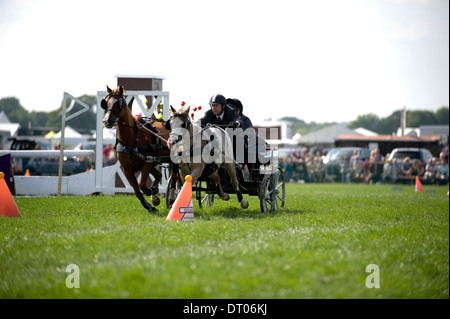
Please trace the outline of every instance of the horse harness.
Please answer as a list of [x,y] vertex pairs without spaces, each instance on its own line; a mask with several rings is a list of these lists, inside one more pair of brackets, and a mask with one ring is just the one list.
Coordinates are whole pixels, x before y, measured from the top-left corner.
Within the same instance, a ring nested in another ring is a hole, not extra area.
[[[107,113],[113,113],[116,117],[114,124],[115,127],[118,124],[137,130],[135,145],[127,145],[116,136],[116,142],[114,148],[117,153],[122,153],[126,154],[130,157],[135,155],[140,159],[146,162],[157,162],[161,163],[171,157],[167,156],[158,156],[144,155],[141,153],[151,153],[156,154],[163,150],[168,150],[168,147],[162,145],[162,140],[166,141],[161,137],[159,132],[152,126],[150,122],[141,117],[134,121],[134,126],[133,126],[119,119],[125,106],[125,97],[123,95],[119,95],[119,112],[116,112],[112,107],[108,109],[106,100],[115,94],[109,93],[101,102],[101,106],[105,111]],[[147,145],[139,145],[139,135],[142,128],[154,135],[157,139],[158,143],[154,144],[149,141],[144,135]]]
[[[125,98],[122,94],[118,95],[111,92],[101,100],[101,106],[105,111],[105,115],[109,113],[112,113],[117,116],[113,125],[114,127],[118,124],[121,114],[124,108],[125,102]],[[119,112],[116,112],[112,107],[108,109],[107,100],[109,98],[113,96],[117,96],[119,99]]]
[[[166,122],[165,129],[171,130],[170,123],[173,118],[179,118],[185,120],[181,126],[183,128],[189,130],[192,123],[188,115],[182,114],[177,113],[172,116],[170,120]],[[210,163],[207,163],[205,167],[202,172],[201,177],[206,178],[219,168],[219,165],[214,161]],[[193,159],[194,149],[194,145],[192,144],[186,154],[190,157],[190,163],[185,163],[191,170],[191,163]],[[181,141],[182,135],[175,133],[171,131],[170,134],[172,136],[176,136],[177,142]],[[201,129],[197,134],[201,134],[208,128],[212,126],[210,125]],[[202,153],[204,146],[200,146],[200,154]],[[211,148],[211,157],[213,154],[214,150]],[[179,152],[178,155],[181,156],[183,152]]]
[[[166,160],[170,156],[160,156],[142,155],[148,153],[157,154],[163,150],[168,150],[167,146],[162,145],[162,141],[159,137],[159,132],[148,122],[147,122],[142,118],[138,118],[139,123],[135,122],[135,126],[134,127],[120,120],[119,123],[125,126],[136,129],[137,132],[135,145],[127,145],[118,138],[116,138],[115,150],[119,153],[125,153],[130,157],[133,155],[135,155],[140,159],[146,162],[162,162]],[[145,140],[147,141],[147,145],[139,145],[139,135],[142,129],[143,128],[147,130],[154,134],[157,138],[157,143],[151,143],[145,135]]]

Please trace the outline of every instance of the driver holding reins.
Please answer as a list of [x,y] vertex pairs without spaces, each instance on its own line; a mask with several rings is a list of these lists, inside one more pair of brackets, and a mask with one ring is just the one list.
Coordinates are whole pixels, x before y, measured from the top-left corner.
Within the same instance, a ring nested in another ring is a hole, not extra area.
[[203,129],[207,124],[214,124],[223,126],[234,127],[242,127],[242,121],[240,116],[236,113],[234,109],[227,105],[227,101],[225,97],[220,94],[216,94],[211,97],[209,102],[210,110],[206,111],[204,117],[200,119],[200,124]]

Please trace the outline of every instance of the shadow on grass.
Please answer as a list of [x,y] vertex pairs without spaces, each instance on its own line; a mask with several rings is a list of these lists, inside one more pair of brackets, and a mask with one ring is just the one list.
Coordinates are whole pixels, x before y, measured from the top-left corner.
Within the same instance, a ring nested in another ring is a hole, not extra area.
[[271,213],[265,213],[256,208],[252,209],[247,209],[245,210],[239,207],[232,207],[222,208],[224,207],[215,208],[215,207],[206,209],[197,207],[196,208],[194,204],[194,213],[195,219],[210,220],[219,218],[234,219],[258,219],[277,218],[284,215],[302,215],[307,212],[300,209],[284,209]]
[[[223,202],[219,201],[215,203],[213,207],[205,208],[206,207],[200,208],[196,202],[193,203],[194,213],[194,219],[209,220],[219,218],[236,219],[240,219],[244,218],[249,219],[257,219],[276,218],[285,215],[302,215],[308,213],[319,213],[303,209],[304,208],[293,208],[285,207],[284,209],[280,209],[272,213],[267,213],[261,212],[259,202],[252,200],[248,209],[241,208],[238,203],[230,204],[236,206],[229,206]],[[117,204],[120,203],[119,199],[125,200],[127,203],[121,203],[127,207],[133,206],[136,209],[141,209],[144,214],[146,211],[137,200],[134,195],[128,194],[124,194],[119,197],[114,198],[114,196],[104,195],[107,199],[114,203],[115,208],[117,208]],[[160,197],[161,201],[160,205],[156,207],[159,211],[155,212],[147,213],[151,216],[166,218],[171,210],[166,208],[165,197]],[[231,198],[230,201],[235,199]]]

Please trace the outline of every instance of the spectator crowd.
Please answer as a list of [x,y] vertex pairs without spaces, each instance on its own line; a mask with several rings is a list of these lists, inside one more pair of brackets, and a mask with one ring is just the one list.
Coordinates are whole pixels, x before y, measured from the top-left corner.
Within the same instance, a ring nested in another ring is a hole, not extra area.
[[327,167],[323,161],[327,152],[316,151],[313,155],[306,147],[302,152],[298,150],[293,151],[290,155],[284,158],[280,158],[280,165],[285,173],[285,182],[299,182],[318,183],[335,181],[345,183],[363,183],[374,184],[378,183],[405,184],[413,184],[417,175],[423,183],[430,184],[444,185],[448,184],[449,176],[448,153],[441,152],[439,158],[433,157],[426,164],[418,159],[412,159],[406,156],[402,161],[395,158],[390,159],[389,153],[382,157],[378,149],[372,150],[369,157],[362,160],[359,157],[358,151],[355,151],[351,157],[345,156],[339,159],[339,170],[333,174],[329,174]]

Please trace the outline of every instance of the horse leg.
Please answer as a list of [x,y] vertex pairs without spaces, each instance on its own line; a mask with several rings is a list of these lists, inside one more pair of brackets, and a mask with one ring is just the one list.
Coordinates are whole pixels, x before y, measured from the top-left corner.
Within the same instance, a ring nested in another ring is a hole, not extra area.
[[247,209],[248,207],[248,202],[243,196],[239,188],[239,184],[237,178],[234,163],[225,163],[225,168],[230,176],[233,187],[235,188],[237,197],[240,204],[243,209]]
[[201,163],[192,163],[191,166],[190,174],[192,178],[192,184],[194,185],[200,177],[205,165]]
[[176,188],[178,180],[179,171],[178,169],[179,165],[175,164],[172,164],[171,167],[171,179],[170,177],[171,184],[169,188],[169,193],[165,195],[169,198],[168,199],[169,204],[171,207],[176,198]]
[[227,193],[224,192],[220,183],[220,178],[217,170],[215,172],[208,176],[209,178],[213,179],[216,185],[216,190],[219,198],[225,201],[228,201],[230,197]]
[[154,180],[151,187],[152,193],[152,202],[154,206],[158,206],[160,203],[160,199],[157,195],[159,192],[159,184],[161,180],[162,176],[162,175],[159,170],[154,166],[156,165],[152,165],[151,170],[151,174],[153,175],[154,179]]
[[152,164],[145,163],[142,168],[141,179],[139,186],[141,190],[145,195],[150,196],[155,194],[155,189],[154,191],[153,187],[147,187],[147,180],[152,169],[154,168]]
[[[184,181],[186,179],[184,178],[188,175],[191,175],[191,170],[189,166],[185,163],[181,162],[179,165],[181,172],[181,176]],[[194,181],[193,179],[192,184],[195,184],[196,180]]]
[[[145,199],[141,192],[136,178],[133,169],[124,169],[124,173],[128,181],[132,187],[134,191],[136,196],[140,201],[143,207],[149,211],[150,212],[157,212],[158,210],[145,200]],[[124,165],[121,166],[124,167]]]

